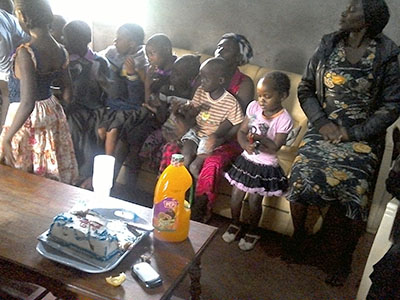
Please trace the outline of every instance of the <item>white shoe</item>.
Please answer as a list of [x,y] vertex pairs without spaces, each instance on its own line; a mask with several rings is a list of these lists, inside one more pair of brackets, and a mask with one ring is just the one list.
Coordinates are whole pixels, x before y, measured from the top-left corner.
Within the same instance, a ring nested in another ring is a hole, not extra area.
[[222,236],[222,238],[225,242],[230,243],[234,241],[239,233],[241,229],[241,228],[235,225],[231,224],[230,224],[225,232]]
[[[238,245],[241,250],[246,251],[252,250],[255,246],[255,245],[260,238],[258,235],[246,234],[244,238],[241,238]],[[250,242],[247,242],[246,239],[247,237],[247,240],[250,240]]]

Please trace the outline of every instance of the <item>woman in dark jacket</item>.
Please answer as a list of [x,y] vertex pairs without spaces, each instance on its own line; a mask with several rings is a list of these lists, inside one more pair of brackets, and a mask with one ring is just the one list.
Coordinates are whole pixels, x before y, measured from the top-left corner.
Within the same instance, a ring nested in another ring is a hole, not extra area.
[[330,206],[323,225],[322,234],[328,236],[328,244],[335,243],[335,249],[329,252],[330,263],[327,269],[328,273],[327,283],[334,285],[342,285],[351,269],[352,255],[364,227],[373,190],[386,128],[399,117],[400,103],[400,71],[398,58],[399,50],[398,46],[381,32],[389,20],[389,10],[384,0],[351,0],[349,6],[342,14],[340,24],[340,31],[324,36],[319,47],[310,60],[298,89],[298,96],[302,107],[309,120],[309,129],[306,134],[291,172],[289,197],[294,230],[289,254],[298,254],[305,237],[305,222],[308,204],[323,207]]

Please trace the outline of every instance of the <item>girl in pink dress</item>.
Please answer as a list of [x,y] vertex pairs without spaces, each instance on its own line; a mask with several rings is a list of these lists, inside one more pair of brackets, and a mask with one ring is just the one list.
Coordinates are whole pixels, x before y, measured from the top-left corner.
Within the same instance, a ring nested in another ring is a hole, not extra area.
[[232,167],[225,175],[226,179],[233,185],[231,204],[231,209],[233,222],[222,236],[223,240],[229,243],[234,241],[241,229],[240,216],[242,201],[246,193],[249,193],[250,219],[250,229],[239,242],[239,248],[243,250],[252,250],[260,237],[256,232],[262,211],[262,202],[263,196],[281,196],[288,187],[287,179],[278,162],[276,154],[280,147],[285,144],[287,136],[293,126],[291,115],[282,107],[281,102],[288,97],[290,86],[290,81],[287,75],[281,72],[272,72],[265,75],[259,82],[257,86],[258,99],[249,104],[246,111],[246,117],[238,132],[238,142],[244,150],[234,163]]

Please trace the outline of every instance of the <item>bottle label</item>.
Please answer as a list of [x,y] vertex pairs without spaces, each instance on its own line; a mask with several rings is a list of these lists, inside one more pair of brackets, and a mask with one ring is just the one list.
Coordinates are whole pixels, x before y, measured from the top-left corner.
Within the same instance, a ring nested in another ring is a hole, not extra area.
[[176,216],[179,204],[179,202],[173,198],[167,197],[161,201],[155,204],[154,208],[153,227],[160,231],[176,231],[177,227]]

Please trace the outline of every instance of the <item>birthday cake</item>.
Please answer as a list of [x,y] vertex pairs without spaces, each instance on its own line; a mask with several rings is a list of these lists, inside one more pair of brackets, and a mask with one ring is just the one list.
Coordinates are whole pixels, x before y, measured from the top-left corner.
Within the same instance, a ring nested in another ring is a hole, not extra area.
[[54,219],[47,234],[48,238],[61,245],[75,250],[81,253],[84,253],[96,259],[103,261],[108,260],[116,255],[124,252],[132,245],[136,237],[127,227],[125,223],[118,220],[107,220],[99,215],[91,214],[84,212],[74,213],[68,212],[57,215]]

